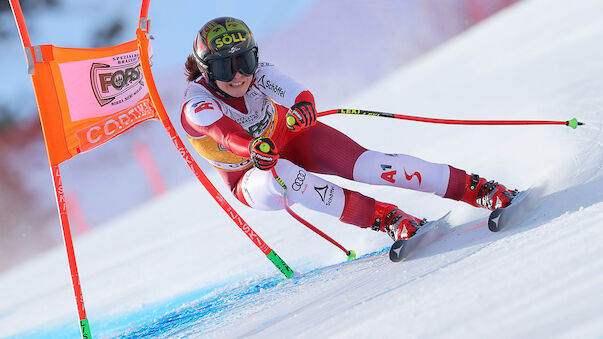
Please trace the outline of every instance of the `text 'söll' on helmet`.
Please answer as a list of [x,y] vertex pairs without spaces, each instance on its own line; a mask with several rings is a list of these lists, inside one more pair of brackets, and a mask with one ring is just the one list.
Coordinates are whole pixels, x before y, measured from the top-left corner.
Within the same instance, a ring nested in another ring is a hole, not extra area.
[[194,43],[193,50],[193,54],[201,71],[208,72],[210,62],[213,60],[232,58],[252,50],[257,60],[257,44],[249,28],[243,21],[230,17],[220,17],[207,22],[197,33]]

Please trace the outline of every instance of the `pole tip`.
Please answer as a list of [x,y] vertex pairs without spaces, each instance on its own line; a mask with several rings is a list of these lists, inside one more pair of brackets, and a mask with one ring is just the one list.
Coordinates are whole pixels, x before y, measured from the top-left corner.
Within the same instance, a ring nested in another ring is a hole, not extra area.
[[351,250],[350,249],[347,253],[347,261],[352,260],[356,258],[356,254],[355,251]]
[[578,122],[576,118],[574,118],[566,122],[566,125],[572,128],[572,129],[576,129],[578,127],[576,126],[584,125],[584,123],[580,122]]

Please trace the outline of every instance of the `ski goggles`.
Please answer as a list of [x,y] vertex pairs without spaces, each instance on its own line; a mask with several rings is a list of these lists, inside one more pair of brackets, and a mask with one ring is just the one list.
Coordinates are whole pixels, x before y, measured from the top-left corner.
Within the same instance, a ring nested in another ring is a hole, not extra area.
[[210,60],[209,62],[208,69],[211,75],[217,80],[225,82],[229,82],[233,80],[237,72],[238,72],[246,76],[252,76],[258,67],[257,56],[257,52],[255,48],[253,48],[241,54],[232,57]]

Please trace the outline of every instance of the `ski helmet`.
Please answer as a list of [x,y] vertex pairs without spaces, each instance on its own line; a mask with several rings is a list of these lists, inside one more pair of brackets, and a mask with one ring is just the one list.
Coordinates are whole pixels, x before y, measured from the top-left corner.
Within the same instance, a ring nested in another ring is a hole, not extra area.
[[232,80],[237,72],[241,73],[248,76],[253,74],[257,68],[258,64],[258,47],[253,35],[247,25],[241,20],[230,17],[220,17],[207,22],[197,33],[194,43],[193,50],[193,54],[199,68],[203,72],[208,76],[211,84],[216,80],[228,82]]

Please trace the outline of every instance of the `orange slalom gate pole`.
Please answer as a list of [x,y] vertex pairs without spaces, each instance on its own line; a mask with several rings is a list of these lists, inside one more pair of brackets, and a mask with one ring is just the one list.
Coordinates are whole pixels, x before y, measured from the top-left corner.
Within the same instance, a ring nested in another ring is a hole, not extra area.
[[[78,314],[80,322],[81,337],[87,339],[92,338],[88,320],[86,314],[79,276],[75,255],[67,211],[66,199],[63,188],[59,165],[50,163],[57,205],[69,266]],[[24,50],[31,47],[31,42],[19,0],[9,0],[13,14],[21,39]],[[50,153],[47,148],[48,154],[50,160]]]
[[20,4],[19,0],[9,0],[15,21],[17,25],[18,31],[24,48],[30,47],[31,43],[29,35]]
[[[139,44],[139,51],[142,71],[148,88],[150,97],[154,107],[173,143],[187,164],[212,197],[235,223],[281,272],[288,278],[293,277],[293,271],[253,230],[234,209],[219,192],[206,176],[194,160],[184,145],[181,139],[177,134],[163,106],[153,78],[150,66],[148,52],[149,44],[149,40],[147,36],[149,20],[145,17],[141,17],[137,31],[137,37]],[[141,15],[148,11],[148,0],[143,0],[141,12]]]
[[75,254],[67,211],[67,202],[65,197],[59,165],[51,165],[51,168],[57,203],[64,241],[68,259],[72,282],[80,323],[80,329],[82,338],[87,339],[92,338],[89,323],[86,314],[79,276]]

